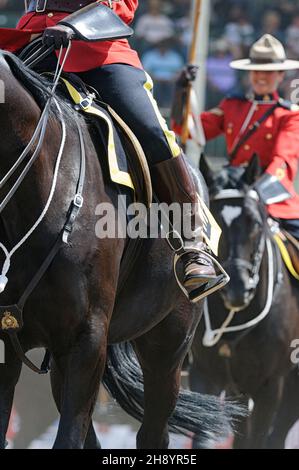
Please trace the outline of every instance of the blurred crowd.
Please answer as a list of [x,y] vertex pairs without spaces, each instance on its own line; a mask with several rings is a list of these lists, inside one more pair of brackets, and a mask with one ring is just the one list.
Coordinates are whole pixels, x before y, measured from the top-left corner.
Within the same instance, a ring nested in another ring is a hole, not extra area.
[[[211,15],[209,56],[207,62],[207,107],[212,107],[225,95],[232,92],[243,92],[247,87],[246,76],[229,68],[230,60],[246,57],[251,44],[264,33],[272,34],[284,43],[289,58],[299,59],[299,0],[215,0],[210,0],[212,8]],[[139,53],[146,69],[155,81],[155,95],[160,107],[166,111],[170,107],[175,81],[179,72],[186,62],[191,38],[192,27],[190,17],[192,0],[140,0],[138,12],[134,23],[135,33],[132,43]],[[13,27],[24,8],[24,0],[0,0],[0,27]],[[299,72],[295,71],[288,74],[281,88],[281,94],[287,99],[290,91],[289,83],[291,79],[296,78]]]
[[[218,103],[222,97],[233,92],[241,93],[248,88],[247,75],[229,68],[230,61],[248,56],[250,45],[264,33],[270,33],[284,43],[289,58],[299,59],[299,0],[219,0],[211,0],[211,20],[210,29],[209,52],[207,63],[207,89],[206,108],[212,107]],[[145,67],[155,80],[156,97],[161,107],[166,108],[170,105],[174,82],[180,69],[187,59],[187,53],[191,40],[191,26],[190,15],[192,2],[188,0],[145,0],[140,3],[141,7],[135,23],[135,33],[134,44],[140,53]],[[288,99],[290,91],[290,79],[299,78],[297,70],[287,74],[280,91],[282,96]]]

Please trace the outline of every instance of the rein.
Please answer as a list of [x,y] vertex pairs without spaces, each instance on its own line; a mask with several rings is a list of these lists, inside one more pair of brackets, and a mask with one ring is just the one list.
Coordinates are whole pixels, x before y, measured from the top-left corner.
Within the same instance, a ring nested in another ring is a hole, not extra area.
[[[26,301],[37,285],[47,270],[62,246],[68,243],[68,238],[72,231],[75,220],[83,204],[83,189],[85,177],[86,162],[86,158],[83,134],[79,125],[76,121],[80,144],[80,168],[74,197],[71,202],[68,210],[65,223],[56,240],[52,248],[40,267],[27,286],[19,299],[15,304],[7,306],[0,306],[0,315],[2,331],[8,334],[17,355],[23,363],[35,372],[40,374],[44,374],[48,372],[49,359],[49,353],[47,350],[45,358],[40,369],[34,365],[26,356],[19,341],[18,332],[23,328],[23,311]],[[28,154],[36,139],[38,138],[38,142],[31,158],[13,186],[0,205],[0,214],[13,196],[39,155],[44,139],[49,116],[50,107],[53,101],[59,112],[59,119],[61,126],[61,141],[55,165],[53,179],[51,189],[45,206],[39,217],[31,228],[14,248],[9,252],[1,242],[0,247],[4,251],[6,257],[0,278],[0,293],[4,291],[8,281],[7,275],[11,262],[11,258],[16,251],[24,244],[45,218],[54,196],[56,188],[59,171],[66,140],[66,126],[62,111],[58,102],[54,95],[67,57],[71,46],[71,42],[68,47],[60,69],[59,66],[63,48],[61,48],[50,96],[47,101],[33,135],[23,152],[13,166],[0,182],[0,190],[15,172]]]

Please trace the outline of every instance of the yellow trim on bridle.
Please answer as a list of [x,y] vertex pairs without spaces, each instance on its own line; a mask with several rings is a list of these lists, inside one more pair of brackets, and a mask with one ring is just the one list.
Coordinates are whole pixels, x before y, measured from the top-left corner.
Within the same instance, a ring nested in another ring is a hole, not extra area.
[[181,154],[181,150],[179,146],[176,141],[175,133],[169,129],[165,120],[161,114],[158,107],[157,103],[154,98],[152,94],[153,86],[153,82],[150,76],[145,72],[147,80],[143,87],[146,91],[155,112],[157,118],[165,136],[171,151],[173,157],[177,157]]

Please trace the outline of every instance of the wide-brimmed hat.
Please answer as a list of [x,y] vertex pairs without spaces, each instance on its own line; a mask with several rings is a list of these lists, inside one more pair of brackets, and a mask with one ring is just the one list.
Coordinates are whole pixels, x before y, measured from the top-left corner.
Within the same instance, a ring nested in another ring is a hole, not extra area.
[[284,47],[279,40],[269,34],[264,34],[258,41],[254,43],[250,50],[249,58],[245,59],[232,61],[230,65],[232,68],[240,70],[269,71],[282,71],[299,69],[299,61],[291,60],[287,59]]

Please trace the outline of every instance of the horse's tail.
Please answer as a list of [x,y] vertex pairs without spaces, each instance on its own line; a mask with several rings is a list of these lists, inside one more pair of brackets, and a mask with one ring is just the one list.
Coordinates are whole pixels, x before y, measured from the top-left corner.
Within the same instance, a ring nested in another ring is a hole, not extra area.
[[[234,421],[237,417],[245,414],[244,410],[238,405],[230,401],[223,402],[218,397],[192,392],[185,390],[180,391],[175,410],[169,420],[169,427],[170,431],[190,436],[194,434],[198,436],[197,442],[201,442],[201,447],[206,447],[210,445],[214,442],[224,438],[231,433]],[[141,422],[143,418],[143,381],[142,372],[133,349],[130,343],[121,343],[121,344],[109,346],[108,353],[107,363],[103,379],[103,383],[111,395],[126,412],[137,420]]]

